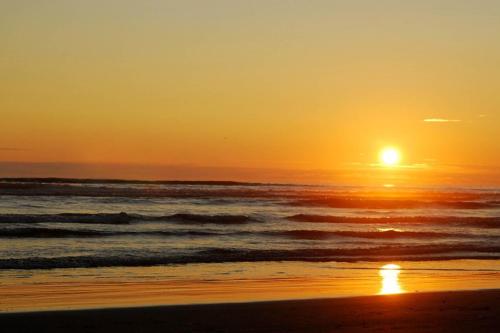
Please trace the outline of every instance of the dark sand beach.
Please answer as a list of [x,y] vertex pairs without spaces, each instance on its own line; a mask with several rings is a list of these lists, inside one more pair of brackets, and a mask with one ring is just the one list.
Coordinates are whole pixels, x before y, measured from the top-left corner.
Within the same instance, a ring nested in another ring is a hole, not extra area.
[[422,293],[346,298],[225,304],[173,306],[48,312],[14,313],[0,315],[0,326],[4,332],[108,332],[237,332],[378,332],[498,332],[500,328],[500,290]]

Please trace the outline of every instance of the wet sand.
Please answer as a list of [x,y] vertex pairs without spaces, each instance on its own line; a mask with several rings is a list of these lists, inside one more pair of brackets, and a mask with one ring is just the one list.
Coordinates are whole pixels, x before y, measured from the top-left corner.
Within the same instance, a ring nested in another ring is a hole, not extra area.
[[364,332],[368,331],[379,332],[500,332],[500,290],[475,291],[424,293],[345,298],[227,304],[171,306],[130,308],[0,314],[0,326],[4,332],[108,332],[247,332]]

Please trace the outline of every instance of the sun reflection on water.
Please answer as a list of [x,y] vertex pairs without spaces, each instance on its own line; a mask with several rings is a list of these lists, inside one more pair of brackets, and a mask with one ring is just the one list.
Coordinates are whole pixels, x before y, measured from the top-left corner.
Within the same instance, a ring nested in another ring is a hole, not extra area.
[[386,264],[380,268],[379,274],[382,278],[382,285],[379,294],[383,295],[404,293],[404,291],[401,286],[399,280],[400,266],[395,264]]

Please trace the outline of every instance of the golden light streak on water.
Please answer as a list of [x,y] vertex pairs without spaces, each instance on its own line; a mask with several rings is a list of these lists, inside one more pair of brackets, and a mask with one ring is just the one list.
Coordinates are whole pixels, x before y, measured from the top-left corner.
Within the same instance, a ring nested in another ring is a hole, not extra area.
[[399,277],[401,270],[399,265],[393,264],[386,264],[379,269],[379,274],[382,278],[382,284],[380,289],[379,294],[383,295],[404,293],[404,291],[400,284]]

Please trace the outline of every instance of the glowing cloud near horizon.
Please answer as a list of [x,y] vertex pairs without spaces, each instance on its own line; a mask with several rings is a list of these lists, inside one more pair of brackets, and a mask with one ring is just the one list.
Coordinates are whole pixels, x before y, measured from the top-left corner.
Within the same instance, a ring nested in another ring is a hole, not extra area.
[[422,121],[426,122],[439,123],[458,122],[460,122],[462,121],[458,119],[454,119],[436,118],[427,118]]

